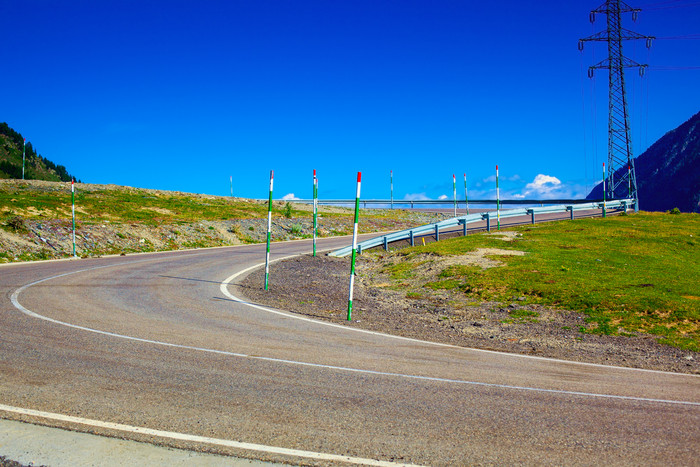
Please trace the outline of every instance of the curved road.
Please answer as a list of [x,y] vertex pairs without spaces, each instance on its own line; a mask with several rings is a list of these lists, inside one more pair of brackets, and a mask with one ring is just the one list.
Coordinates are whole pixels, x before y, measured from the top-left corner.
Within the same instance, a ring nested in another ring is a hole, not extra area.
[[[697,465],[700,441],[700,377],[575,363],[465,349],[392,337],[321,323],[237,301],[229,284],[237,274],[264,260],[264,245],[81,260],[0,266],[0,416],[194,449],[264,459],[319,464],[391,462],[436,465],[495,463],[554,464],[654,464]],[[309,241],[272,244],[272,259],[310,251]],[[321,248],[336,248],[348,242],[347,238],[321,239]]]

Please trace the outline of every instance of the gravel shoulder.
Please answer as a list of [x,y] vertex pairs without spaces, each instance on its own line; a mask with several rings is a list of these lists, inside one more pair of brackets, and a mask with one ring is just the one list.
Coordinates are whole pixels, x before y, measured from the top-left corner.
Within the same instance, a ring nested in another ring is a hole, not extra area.
[[396,290],[382,273],[382,260],[380,255],[362,255],[358,259],[353,305],[353,321],[347,322],[347,306],[350,259],[306,255],[271,264],[269,291],[263,291],[264,273],[262,268],[256,269],[235,285],[236,293],[250,301],[335,323],[391,334],[466,347],[609,365],[692,374],[700,374],[699,354],[660,344],[652,335],[612,336],[580,333],[579,328],[586,322],[582,313],[533,305],[521,305],[516,296],[511,303],[470,302],[458,294],[446,291],[428,295],[416,294],[417,298],[407,298],[407,290]]

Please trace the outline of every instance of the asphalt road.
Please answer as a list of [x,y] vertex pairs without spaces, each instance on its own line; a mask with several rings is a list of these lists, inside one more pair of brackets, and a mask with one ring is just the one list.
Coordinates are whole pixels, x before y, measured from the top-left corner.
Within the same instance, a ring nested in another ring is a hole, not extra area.
[[[408,340],[315,322],[236,301],[231,288],[223,283],[264,260],[264,245],[80,260],[0,266],[0,416],[186,448],[271,460],[323,464],[390,462],[436,465],[514,463],[529,464],[700,465],[700,377],[575,363],[495,353]],[[272,259],[310,251],[309,241],[272,244]],[[320,246],[328,249],[346,245],[348,238],[322,239]]]

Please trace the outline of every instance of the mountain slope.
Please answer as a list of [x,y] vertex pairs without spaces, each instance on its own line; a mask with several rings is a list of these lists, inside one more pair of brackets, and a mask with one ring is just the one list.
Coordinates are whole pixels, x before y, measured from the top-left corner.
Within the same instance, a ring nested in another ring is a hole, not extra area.
[[[22,135],[11,128],[4,122],[0,124],[0,178],[9,178],[22,179],[22,161],[23,139]],[[25,149],[25,169],[24,178],[28,179],[54,181],[70,181],[72,177],[64,166],[58,165],[36,153],[31,142],[27,142]]]
[[[670,131],[658,140],[646,151],[635,159],[635,165],[641,209],[648,211],[666,211],[676,207],[685,212],[700,212],[700,111],[676,129]],[[602,199],[602,183],[593,188],[587,199]],[[621,168],[618,174],[628,169]]]

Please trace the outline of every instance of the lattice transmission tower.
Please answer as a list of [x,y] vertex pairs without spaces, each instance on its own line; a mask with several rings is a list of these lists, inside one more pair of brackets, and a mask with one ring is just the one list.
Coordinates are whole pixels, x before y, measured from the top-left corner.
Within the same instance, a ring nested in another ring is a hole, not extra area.
[[625,68],[637,67],[642,77],[647,65],[637,63],[623,55],[623,41],[644,39],[648,49],[654,37],[642,35],[622,27],[622,13],[632,13],[632,18],[635,22],[640,9],[631,7],[621,0],[607,0],[604,4],[590,12],[590,21],[594,23],[596,14],[601,13],[607,16],[607,28],[579,41],[578,49],[582,51],[585,42],[607,42],[608,57],[600,62],[589,67],[588,76],[592,78],[596,69],[609,69],[608,155],[605,190],[607,199],[617,199],[630,198],[635,200],[635,211],[639,211],[639,204],[632,146],[629,115],[624,72]]

